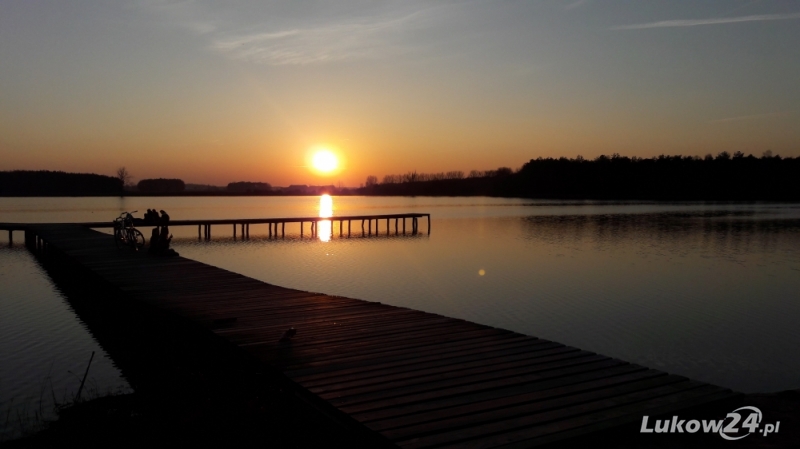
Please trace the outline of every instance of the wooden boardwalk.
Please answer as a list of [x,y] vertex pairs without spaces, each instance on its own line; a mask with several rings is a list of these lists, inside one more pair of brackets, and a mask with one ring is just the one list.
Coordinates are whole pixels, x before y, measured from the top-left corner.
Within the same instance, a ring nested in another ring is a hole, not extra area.
[[[182,257],[159,258],[116,248],[111,236],[80,226],[30,226],[26,240],[31,250],[57,252],[101,277],[133,299],[166,309],[216,333],[241,347],[259,359],[281,369],[291,379],[402,448],[458,447],[462,448],[531,447],[639,421],[643,415],[656,416],[738,397],[731,391],[538,338],[460,320],[384,304],[282,288]],[[291,342],[279,343],[280,336],[290,327],[298,329]],[[35,245],[37,237],[46,244]]]

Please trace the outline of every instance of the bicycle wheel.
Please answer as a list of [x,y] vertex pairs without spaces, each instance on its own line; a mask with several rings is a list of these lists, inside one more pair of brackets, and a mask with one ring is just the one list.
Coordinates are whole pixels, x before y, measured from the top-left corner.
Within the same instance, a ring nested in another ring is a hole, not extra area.
[[134,248],[138,250],[143,248],[145,244],[145,238],[141,232],[137,229],[133,229],[132,232],[132,241],[131,243]]
[[115,229],[114,232],[114,238],[116,246],[119,249],[126,245],[125,239],[124,239],[122,231],[119,229]]

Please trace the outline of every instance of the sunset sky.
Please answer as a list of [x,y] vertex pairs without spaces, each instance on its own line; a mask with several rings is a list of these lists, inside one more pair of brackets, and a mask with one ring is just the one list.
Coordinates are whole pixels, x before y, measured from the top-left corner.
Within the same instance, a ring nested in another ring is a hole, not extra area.
[[[593,157],[604,153],[646,157],[662,154],[704,155],[725,150],[800,156],[800,2],[791,0],[635,1],[602,0],[482,1],[365,1],[132,1],[128,2],[5,0],[0,3],[0,170],[41,169],[113,174],[118,166],[126,166],[136,179],[174,176],[190,183],[226,184],[235,181],[261,181],[280,186],[291,184],[339,184],[358,186],[369,175],[514,167],[539,156]],[[325,178],[309,169],[312,149],[325,147],[340,156],[339,169]]]

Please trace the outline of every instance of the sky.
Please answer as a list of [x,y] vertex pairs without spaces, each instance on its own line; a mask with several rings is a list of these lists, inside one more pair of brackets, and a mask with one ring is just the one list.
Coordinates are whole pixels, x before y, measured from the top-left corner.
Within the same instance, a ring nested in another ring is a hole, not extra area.
[[[664,154],[700,155],[740,151],[760,156],[766,149],[783,156],[800,157],[800,0],[548,0],[392,1],[376,0],[196,1],[142,0],[129,2],[0,0],[0,170],[29,169],[113,174],[124,165],[136,181],[145,178],[180,178],[189,183],[223,185],[237,181],[267,182],[277,186],[299,184],[359,186],[368,175],[493,169],[503,166],[517,168],[532,158],[609,154],[648,157]],[[312,154],[325,147],[339,156],[339,169],[324,176],[309,169]]]

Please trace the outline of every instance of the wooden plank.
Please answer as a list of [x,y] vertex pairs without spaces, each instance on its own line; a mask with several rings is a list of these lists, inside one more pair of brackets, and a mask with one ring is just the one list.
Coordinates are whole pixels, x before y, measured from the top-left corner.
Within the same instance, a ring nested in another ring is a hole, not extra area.
[[[454,415],[439,415],[424,421],[416,421],[416,425],[407,425],[410,420],[383,421],[381,425],[375,423],[369,426],[375,430],[381,430],[383,435],[393,440],[406,440],[427,435],[441,434],[445,431],[452,432],[468,427],[488,425],[492,423],[561,409],[571,406],[622,396],[627,394],[643,392],[649,390],[655,395],[659,391],[670,392],[674,390],[659,390],[664,386],[688,381],[680,376],[661,375],[633,382],[628,382],[605,388],[588,391],[578,391],[572,394],[553,397],[545,394],[527,395],[525,400],[517,396],[513,397],[513,402],[509,400],[483,403],[457,411]],[[388,425],[394,428],[387,429]],[[553,391],[549,390],[551,396]]]
[[498,351],[492,346],[476,349],[461,357],[433,357],[428,361],[417,360],[415,364],[394,364],[381,369],[359,370],[344,370],[328,373],[324,376],[319,376],[315,379],[294,378],[308,388],[331,385],[341,382],[360,382],[364,385],[382,382],[396,377],[417,375],[422,372],[432,373],[441,370],[447,370],[458,369],[458,366],[478,366],[484,364],[538,357],[579,351],[578,349],[554,344],[550,342],[542,341],[536,347],[524,346],[519,346],[503,351]]
[[436,354],[447,354],[456,351],[462,352],[471,350],[475,346],[485,343],[486,340],[479,339],[474,336],[466,336],[462,338],[451,340],[452,346],[444,346],[444,344],[435,344],[426,346],[420,345],[405,345],[396,349],[379,348],[355,352],[344,353],[339,356],[335,350],[320,352],[308,351],[293,353],[291,360],[287,362],[287,367],[300,367],[306,369],[318,369],[332,366],[341,367],[345,362],[347,366],[367,367],[387,361],[397,361],[402,360],[415,361],[420,357]]
[[606,369],[620,367],[626,363],[610,359],[591,363],[581,364],[551,371],[483,381],[478,383],[472,383],[419,392],[398,395],[387,391],[385,399],[375,394],[366,397],[356,398],[346,398],[342,402],[349,401],[350,403],[338,404],[336,399],[328,401],[348,413],[359,413],[367,411],[441,399],[472,393],[485,392],[495,389],[515,388],[517,392],[527,391],[524,387],[547,380],[565,377],[575,374],[599,371],[596,375],[604,378]]
[[439,420],[450,419],[455,417],[478,414],[505,409],[523,404],[535,403],[558,397],[568,397],[586,392],[599,391],[621,385],[632,384],[658,378],[685,379],[679,376],[673,376],[654,370],[641,370],[567,385],[553,388],[542,389],[530,392],[498,396],[461,404],[444,408],[438,408],[407,414],[397,414],[379,419],[374,419],[366,414],[361,416],[360,420],[372,428],[379,431],[400,428],[411,429],[416,426],[423,425]]
[[[574,409],[551,412],[550,418],[534,416],[516,420],[513,425],[529,422],[534,422],[539,418],[551,419],[554,417],[594,409],[598,410],[593,413],[572,415],[573,419],[563,419],[549,424],[536,426],[524,423],[525,427],[499,434],[485,436],[465,441],[455,441],[443,446],[437,443],[437,447],[448,447],[470,449],[490,448],[508,445],[512,443],[520,443],[529,448],[531,443],[524,441],[547,436],[556,436],[549,441],[557,441],[571,435],[564,435],[565,432],[590,425],[594,431],[606,429],[610,426],[641,420],[642,415],[657,415],[668,411],[685,409],[694,406],[723,400],[732,396],[731,392],[713,386],[705,385],[682,392],[670,391],[661,391],[659,396],[642,401],[644,396],[653,395],[652,391],[638,393],[574,407]],[[430,447],[430,441],[419,438],[408,442],[399,442],[400,447],[415,448]]]
[[321,394],[320,396],[337,406],[345,406],[372,402],[400,396],[410,396],[430,392],[436,395],[442,394],[446,390],[461,387],[473,387],[482,388],[487,385],[500,383],[506,385],[511,382],[530,381],[538,380],[549,371],[554,371],[585,365],[603,364],[614,361],[599,355],[588,355],[577,358],[555,361],[529,367],[508,369],[495,372],[471,374],[463,376],[454,373],[453,375],[444,379],[440,378],[427,382],[400,386],[391,389],[375,391],[371,388],[345,395],[341,393]]
[[487,344],[503,349],[526,344],[530,341],[530,337],[504,338],[490,335],[482,337],[476,337],[467,341],[446,342],[437,345],[423,355],[412,349],[401,352],[395,351],[388,357],[369,357],[366,361],[364,357],[350,356],[340,358],[333,361],[324,361],[309,363],[299,366],[289,366],[285,368],[286,374],[291,377],[302,375],[321,373],[336,369],[362,367],[397,362],[408,363],[412,360],[430,360],[430,357],[436,357],[448,355],[465,355]]
[[539,355],[539,351],[530,351],[519,354],[515,357],[505,357],[479,360],[466,363],[455,363],[424,370],[417,370],[413,372],[395,373],[391,375],[367,379],[360,378],[342,382],[313,387],[306,386],[311,391],[318,394],[329,393],[343,393],[354,394],[359,391],[368,391],[378,389],[392,388],[442,379],[450,379],[456,376],[491,372],[536,365],[553,361],[584,357],[594,355],[593,353],[569,348],[560,348],[556,354]]
[[322,369],[315,369],[313,374],[309,374],[304,376],[292,377],[304,385],[312,386],[357,378],[362,378],[368,381],[374,376],[395,373],[400,374],[409,373],[432,366],[435,361],[439,365],[481,359],[490,354],[515,354],[531,351],[531,345],[535,345],[535,350],[544,353],[575,349],[554,343],[545,341],[532,341],[516,338],[498,351],[497,341],[493,339],[485,339],[470,345],[460,345],[447,352],[440,352],[422,357],[412,354],[406,359],[397,359],[381,360],[373,363],[355,366],[344,366],[336,365]]
[[635,375],[647,371],[646,368],[630,364],[599,370],[592,370],[576,373],[572,373],[534,383],[508,385],[439,398],[433,398],[407,404],[400,404],[384,408],[376,408],[360,411],[353,409],[349,409],[349,413],[355,418],[362,422],[367,422],[394,418],[401,416],[407,416],[419,413],[440,411],[478,402],[516,396],[528,393],[542,391],[590,382],[604,382],[619,376]]

